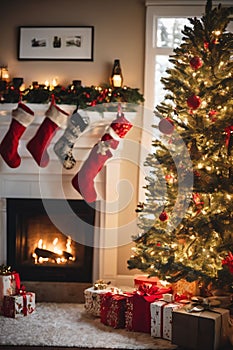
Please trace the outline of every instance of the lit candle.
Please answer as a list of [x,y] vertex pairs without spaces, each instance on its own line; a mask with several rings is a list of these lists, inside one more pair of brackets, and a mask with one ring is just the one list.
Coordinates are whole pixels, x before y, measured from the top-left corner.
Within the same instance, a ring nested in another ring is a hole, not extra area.
[[120,75],[114,75],[112,79],[113,81],[113,86],[116,87],[121,87],[122,81],[122,79]]
[[9,73],[7,67],[2,67],[1,75],[2,79],[3,80],[8,81],[9,79]]
[[57,80],[55,77],[52,81],[52,87],[56,87],[58,84]]

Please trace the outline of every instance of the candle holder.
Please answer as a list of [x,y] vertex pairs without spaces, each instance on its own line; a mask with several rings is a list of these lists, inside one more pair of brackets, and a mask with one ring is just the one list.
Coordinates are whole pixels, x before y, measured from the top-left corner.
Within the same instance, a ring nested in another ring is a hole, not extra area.
[[120,60],[115,58],[114,63],[111,76],[110,79],[111,86],[114,88],[118,88],[122,87],[123,81],[123,77],[120,62]]
[[10,82],[10,78],[8,68],[7,66],[0,66],[0,80],[6,81],[7,83]]

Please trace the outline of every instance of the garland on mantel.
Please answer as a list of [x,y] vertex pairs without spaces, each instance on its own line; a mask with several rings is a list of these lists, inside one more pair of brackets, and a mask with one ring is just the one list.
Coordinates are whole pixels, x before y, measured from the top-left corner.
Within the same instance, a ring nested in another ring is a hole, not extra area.
[[93,107],[99,104],[117,102],[125,102],[134,104],[138,104],[144,101],[144,96],[140,93],[138,88],[132,88],[125,86],[121,88],[113,88],[107,85],[101,86],[92,86],[88,87],[80,86],[76,86],[72,83],[67,87],[59,85],[51,89],[48,88],[44,85],[39,85],[34,87],[30,87],[22,91],[19,90],[10,85],[4,94],[3,93],[1,103],[17,103],[20,99],[28,103],[47,103],[51,100],[51,96],[54,94],[57,104],[62,104],[75,105],[82,109],[89,107]]

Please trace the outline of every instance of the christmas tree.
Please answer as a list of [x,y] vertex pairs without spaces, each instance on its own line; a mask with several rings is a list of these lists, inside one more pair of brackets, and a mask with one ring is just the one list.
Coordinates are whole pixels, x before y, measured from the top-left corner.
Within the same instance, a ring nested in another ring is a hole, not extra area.
[[167,69],[167,76],[161,80],[167,93],[164,99],[154,110],[155,124],[151,126],[158,132],[159,137],[152,141],[153,151],[146,157],[145,166],[149,167],[145,188],[145,201],[137,206],[139,232],[133,236],[134,245],[133,254],[128,261],[128,268],[141,270],[151,276],[157,276],[161,279],[173,282],[183,279],[190,281],[199,281],[202,286],[231,289],[233,285],[233,98],[233,34],[227,30],[233,7],[224,8],[220,5],[213,9],[212,1],[208,0],[202,18],[189,18],[190,25],[184,27],[181,45],[173,50],[173,54],[169,58],[173,68]]

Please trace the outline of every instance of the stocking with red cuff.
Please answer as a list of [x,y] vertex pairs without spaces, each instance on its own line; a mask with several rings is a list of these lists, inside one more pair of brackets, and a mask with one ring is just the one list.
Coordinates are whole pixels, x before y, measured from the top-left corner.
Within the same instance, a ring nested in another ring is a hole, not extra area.
[[64,127],[65,124],[69,115],[69,114],[64,111],[56,105],[55,100],[53,95],[49,109],[45,112],[45,118],[34,136],[27,145],[28,150],[32,155],[35,160],[40,167],[46,167],[49,162],[49,156],[47,150],[48,147],[57,130],[61,127]]
[[75,189],[80,193],[86,202],[95,202],[97,195],[94,186],[94,180],[96,176],[101,170],[108,159],[112,157],[112,152],[111,154],[110,148],[115,149],[118,147],[119,142],[127,133],[131,129],[132,125],[124,116],[122,112],[118,110],[117,118],[115,119],[107,129],[105,133],[97,144],[95,144],[88,157],[80,170],[74,177],[72,180],[72,184]]
[[4,160],[8,165],[9,167],[14,168],[18,167],[21,163],[21,159],[18,153],[18,147],[20,138],[26,129],[32,122],[34,119],[34,113],[31,109],[21,102],[19,102],[17,108],[12,111],[12,118],[11,123],[7,132],[1,143],[0,148],[0,153]]

